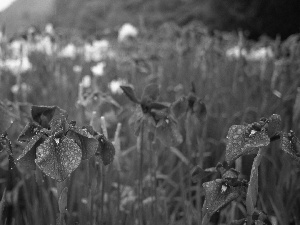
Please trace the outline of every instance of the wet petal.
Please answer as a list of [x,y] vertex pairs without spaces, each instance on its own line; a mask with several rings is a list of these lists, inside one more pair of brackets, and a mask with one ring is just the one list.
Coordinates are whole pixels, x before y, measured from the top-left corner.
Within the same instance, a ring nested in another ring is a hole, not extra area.
[[42,128],[39,124],[35,122],[30,122],[32,123],[28,123],[25,127],[21,133],[18,138],[18,141],[24,142],[22,141],[28,141],[39,132]]
[[231,163],[242,155],[251,153],[255,150],[254,148],[265,146],[269,144],[270,140],[267,134],[266,130],[262,129],[261,131],[257,131],[253,129],[251,124],[245,126],[243,125],[234,125],[230,127],[227,137],[228,141],[226,148],[226,160],[229,164]]
[[75,143],[73,139],[66,137],[56,140],[52,137],[47,138],[37,149],[37,158],[35,161],[38,167],[47,175],[55,180],[60,182],[66,179],[79,165],[81,161],[82,156],[80,147]]
[[41,106],[33,105],[31,109],[31,114],[34,121],[38,123],[43,127],[46,128],[50,128],[50,126],[49,124],[52,119],[55,116],[53,115],[64,114],[66,115],[66,111],[65,111],[60,108],[56,106]]
[[67,131],[67,136],[73,139],[77,145],[81,148],[82,152],[82,160],[88,159],[88,158],[92,157],[96,153],[98,146],[98,142],[96,138],[89,132],[87,131],[91,128],[79,128],[75,126],[70,126],[69,129],[68,133]]
[[21,155],[18,157],[17,162],[19,164],[23,167],[24,167],[30,170],[35,170],[36,166],[35,162],[36,156],[36,149],[42,142],[44,138],[42,137],[45,136],[41,133],[36,134],[38,135],[33,136],[29,142],[28,142]]
[[216,212],[228,204],[232,201],[236,199],[240,196],[245,193],[246,189],[244,186],[231,187],[224,184],[221,179],[216,179],[216,180],[204,183],[203,187],[205,191],[205,202],[203,206],[203,214],[207,214],[209,218]]

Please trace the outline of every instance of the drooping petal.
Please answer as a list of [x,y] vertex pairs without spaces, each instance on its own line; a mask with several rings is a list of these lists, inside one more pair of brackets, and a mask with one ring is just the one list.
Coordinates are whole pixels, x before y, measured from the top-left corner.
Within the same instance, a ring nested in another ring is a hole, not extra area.
[[201,121],[201,120],[205,119],[207,112],[206,107],[204,103],[201,99],[197,98],[193,105],[193,112],[196,118]]
[[41,125],[42,127],[50,129],[50,122],[54,116],[54,115],[65,114],[66,116],[66,111],[56,106],[41,106],[33,105],[31,109],[31,113],[33,120]]
[[152,102],[157,100],[159,96],[159,88],[157,84],[153,83],[152,84],[148,84],[145,88],[142,95],[142,102]]
[[22,142],[30,140],[33,136],[37,135],[37,134],[42,128],[38,123],[34,122],[31,122],[27,124],[21,133],[18,138],[19,139],[17,140]]
[[192,170],[191,174],[192,178],[191,176],[193,182],[196,183],[194,182],[198,182],[200,181],[208,176],[209,176],[217,172],[216,170],[214,171],[207,169],[209,170],[205,169],[206,170],[202,169],[199,165],[197,166]]
[[135,109],[132,115],[129,120],[129,124],[133,127],[134,134],[137,136],[139,135],[140,131],[140,127],[144,117],[144,114],[143,113],[140,105],[138,105]]
[[35,161],[37,165],[45,174],[59,182],[64,180],[78,167],[81,161],[82,155],[80,147],[77,145],[73,139],[66,137],[59,139],[55,139],[52,137],[48,137],[37,149],[37,154],[36,152],[37,157]]
[[104,165],[108,165],[109,164],[113,161],[115,153],[115,149],[113,144],[108,140],[107,139],[104,135],[98,135],[97,140],[99,141],[99,145],[96,154],[97,157],[98,155],[101,159]]
[[176,146],[182,143],[183,139],[182,135],[180,133],[178,125],[177,127],[177,123],[171,116],[167,116],[164,118],[160,119],[156,126],[156,129],[157,137],[162,143],[163,144],[167,146]]
[[135,93],[132,87],[130,86],[121,85],[120,87],[129,99],[133,102],[139,104],[140,100],[137,98]]
[[22,153],[18,158],[17,161],[18,164],[30,170],[35,170],[36,166],[35,162],[36,156],[36,148],[41,144],[44,139],[44,134],[42,133],[38,133],[34,136],[33,136],[27,144]]
[[97,139],[88,131],[93,131],[89,128],[91,127],[85,128],[79,128],[75,126],[70,126],[68,132],[67,131],[67,136],[73,139],[78,145],[81,148],[82,152],[82,160],[85,160],[91,157],[96,153],[98,147],[98,143]]
[[180,98],[179,99],[172,103],[171,108],[172,113],[173,113],[176,119],[180,118],[187,112],[188,108],[188,101],[186,97],[184,96]]

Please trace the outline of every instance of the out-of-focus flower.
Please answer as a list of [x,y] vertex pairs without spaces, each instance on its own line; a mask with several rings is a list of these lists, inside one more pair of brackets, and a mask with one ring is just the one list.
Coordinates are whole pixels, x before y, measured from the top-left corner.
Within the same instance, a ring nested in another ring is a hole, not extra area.
[[137,197],[132,187],[128,186],[122,186],[121,189],[121,195],[120,210],[123,211],[127,211],[128,208],[130,208],[130,204],[131,205],[136,201]]
[[2,68],[10,71],[14,74],[16,75],[17,74],[26,72],[32,69],[32,65],[29,60],[28,57],[24,57],[22,58],[12,59],[8,59],[4,61],[0,64],[0,68]]
[[231,59],[237,59],[241,57],[245,57],[247,55],[247,51],[243,48],[242,48],[239,46],[235,46],[231,48],[229,48],[226,52],[226,56]]
[[44,37],[37,43],[37,47],[41,49],[41,51],[48,55],[53,55],[53,54],[56,50],[57,49],[57,45],[51,41],[51,37],[50,36],[46,36]]
[[11,56],[11,58],[18,58],[28,56],[28,45],[25,40],[21,39],[17,39],[13,41],[12,41],[10,45],[9,44],[9,49]]
[[89,62],[92,61],[98,61],[102,60],[107,57],[110,50],[110,44],[108,40],[102,39],[104,40],[95,40],[91,43],[93,44],[86,43],[84,47],[85,60]]
[[99,63],[92,67],[91,70],[94,76],[102,76],[104,75],[104,71],[106,64],[105,62],[99,62]]
[[118,37],[118,41],[121,42],[127,41],[129,38],[133,38],[137,37],[138,33],[138,29],[131,24],[129,23],[125,23],[125,25],[124,23],[120,29],[119,28]]
[[101,39],[103,40],[94,40],[93,42],[93,46],[98,49],[100,50],[104,50],[105,51],[109,49],[110,45],[109,41],[105,39]]
[[112,80],[108,85],[109,88],[113,94],[122,94],[123,92],[121,88],[119,87],[122,85],[128,84],[127,83],[127,81],[123,79],[120,79],[116,80]]
[[257,61],[270,59],[274,57],[274,53],[271,47],[264,47],[256,49],[251,49],[251,51],[246,56],[247,60],[253,61]]
[[81,73],[82,71],[82,66],[78,65],[74,65],[73,68],[73,72],[77,73]]
[[16,84],[11,87],[11,91],[13,94],[17,94],[19,90],[19,85]]
[[244,48],[239,47],[241,46],[235,46],[231,48],[229,48],[226,52],[226,56],[230,59],[237,59],[243,57],[247,60],[252,61],[258,61],[270,59],[274,57],[274,53],[271,47],[252,48],[250,51],[248,51]]
[[31,87],[25,83],[23,83],[20,85],[16,84],[11,87],[11,91],[13,94],[17,94],[20,90],[24,92],[29,92],[31,89]]
[[45,26],[45,33],[52,35],[56,34],[55,33],[55,31],[53,25],[54,24],[49,23]]
[[91,85],[92,79],[91,81],[91,76],[89,75],[85,75],[82,80],[81,85],[85,88],[89,88]]
[[62,49],[59,53],[58,55],[63,58],[67,58],[74,59],[76,57],[77,51],[76,46],[74,44],[70,43]]

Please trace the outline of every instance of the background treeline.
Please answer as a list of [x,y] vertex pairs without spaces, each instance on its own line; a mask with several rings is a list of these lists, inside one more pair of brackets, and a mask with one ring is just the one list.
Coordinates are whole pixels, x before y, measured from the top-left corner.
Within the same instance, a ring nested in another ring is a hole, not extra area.
[[31,25],[43,26],[49,18],[58,27],[68,31],[77,32],[86,36],[102,33],[107,28],[115,30],[125,22],[129,22],[138,26],[143,25],[150,27],[155,27],[160,24],[167,21],[172,21],[177,23],[181,26],[195,20],[202,20],[212,30],[216,29],[221,30],[236,30],[241,29],[246,30],[251,38],[257,38],[262,35],[265,34],[274,38],[279,33],[283,39],[294,33],[298,33],[300,29],[300,0],[192,0],[174,0],[170,1],[162,0],[45,0],[41,1],[35,0],[18,0],[12,4],[12,6],[4,12],[0,12],[0,24],[6,24],[8,35],[24,30]]
[[57,25],[67,28],[76,28],[83,31],[84,34],[92,34],[100,32],[105,28],[111,28],[116,27],[125,22],[131,22],[137,25],[156,26],[166,21],[174,21],[180,25],[184,25],[194,20],[201,20],[211,28],[209,29],[230,30],[245,29],[253,39],[265,34],[275,38],[278,33],[284,38],[293,33],[299,32],[300,26],[300,0],[238,0],[174,0],[170,1],[158,0],[65,0],[60,0],[56,2],[56,7],[53,19]]

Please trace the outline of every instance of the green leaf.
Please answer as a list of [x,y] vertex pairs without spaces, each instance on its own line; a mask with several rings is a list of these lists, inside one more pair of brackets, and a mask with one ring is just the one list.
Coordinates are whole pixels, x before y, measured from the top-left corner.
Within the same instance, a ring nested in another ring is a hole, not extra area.
[[246,189],[245,187],[241,185],[241,186],[234,187],[224,184],[223,180],[221,179],[216,179],[216,180],[204,183],[203,187],[205,191],[205,201],[203,207],[203,215],[207,214],[206,215],[208,219],[215,213],[222,208],[245,193]]
[[19,136],[17,140],[21,142],[29,141],[32,137],[38,134],[38,133],[42,128],[38,123],[34,122],[31,122],[27,124]]
[[82,155],[80,147],[75,143],[73,139],[66,137],[59,139],[54,139],[53,137],[49,137],[37,148],[36,157],[37,155],[36,161],[35,159],[36,164],[45,174],[59,182],[65,180],[79,165],[81,161]]
[[113,144],[108,140],[107,139],[103,134],[99,135],[98,135],[97,139],[99,143],[98,148],[96,152],[96,156],[99,156],[101,159],[104,165],[108,165],[109,164],[113,161],[115,153],[115,149]]
[[249,154],[255,150],[254,148],[265,146],[267,146],[270,142],[270,140],[265,129],[263,129],[260,131],[253,129],[252,124],[250,124],[245,126],[243,125],[235,125],[231,126],[228,132],[227,138],[228,142],[226,148],[226,160],[229,164],[241,156],[245,154]]
[[90,127],[86,128],[79,128],[75,126],[70,126],[68,131],[67,134],[68,137],[73,139],[75,142],[80,148],[82,152],[82,160],[85,160],[95,155],[96,152],[98,147],[98,143],[97,139],[88,131],[93,131],[89,129],[91,128]]
[[6,204],[7,206],[7,199],[6,195],[7,195],[6,191],[6,187],[3,192],[2,197],[0,203],[0,220],[2,221],[6,218],[3,218],[3,216],[4,212],[3,214]]
[[247,215],[251,217],[254,212],[254,210],[256,205],[258,194],[258,169],[261,162],[265,149],[261,148],[256,156],[252,165],[251,173],[247,193],[246,201]]
[[0,134],[2,134],[9,129],[11,125],[17,117],[5,106],[5,104],[0,101]]
[[60,194],[58,199],[59,211],[61,213],[65,213],[67,209],[67,199],[68,189],[69,188],[65,187],[64,188]]
[[122,86],[124,85],[120,86],[120,87],[129,99],[133,102],[139,104],[140,102],[136,96],[134,91],[132,87],[130,86]]
[[153,102],[157,100],[159,96],[159,88],[157,84],[151,83],[153,84],[148,84],[145,88],[142,95],[142,101],[145,102]]
[[281,147],[283,151],[289,155],[295,160],[300,163],[300,143],[297,137],[295,136],[293,131],[288,132],[290,133],[283,133],[281,139]]
[[44,139],[44,135],[43,133],[39,133],[34,136],[31,139],[27,144],[22,153],[18,158],[17,161],[18,164],[30,170],[35,170],[36,168],[35,160],[36,158],[36,148],[41,144]]

